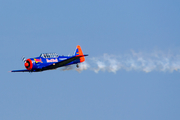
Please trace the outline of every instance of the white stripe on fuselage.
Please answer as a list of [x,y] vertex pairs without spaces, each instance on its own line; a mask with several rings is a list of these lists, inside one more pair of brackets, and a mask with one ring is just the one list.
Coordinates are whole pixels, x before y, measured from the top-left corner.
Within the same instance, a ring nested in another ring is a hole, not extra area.
[[60,61],[65,60],[68,58],[59,58],[59,60],[62,60]]

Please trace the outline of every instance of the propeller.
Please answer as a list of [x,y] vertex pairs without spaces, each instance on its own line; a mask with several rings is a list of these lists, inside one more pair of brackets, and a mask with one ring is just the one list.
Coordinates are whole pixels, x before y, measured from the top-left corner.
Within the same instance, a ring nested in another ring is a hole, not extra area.
[[26,60],[26,59],[23,55],[22,57],[22,60],[25,64]]
[[31,60],[32,59],[27,59],[23,56],[22,55],[22,60],[24,63],[25,68],[28,70],[32,70],[33,66],[33,64]]

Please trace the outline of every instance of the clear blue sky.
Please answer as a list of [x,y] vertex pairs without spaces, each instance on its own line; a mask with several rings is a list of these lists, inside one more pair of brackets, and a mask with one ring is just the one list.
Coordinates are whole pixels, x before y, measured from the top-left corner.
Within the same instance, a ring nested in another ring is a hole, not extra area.
[[150,51],[157,49],[164,51],[175,50],[180,54],[180,1],[176,0],[130,0],[126,1],[122,0],[93,0],[89,1],[77,0],[56,1],[38,0],[16,0],[18,1],[9,0],[7,1],[0,1],[0,74],[0,120],[10,120],[14,119],[21,120],[65,120],[145,120],[180,120],[180,72],[165,72],[153,71],[149,73],[138,71],[131,71],[119,70],[115,74],[101,71],[97,74],[90,70],[83,71],[79,74],[76,70],[66,71],[55,70],[38,73],[8,73],[8,71],[15,69],[25,69],[21,60],[22,55],[29,57],[34,57],[38,56],[43,52],[56,52],[60,55],[68,55],[74,52],[76,45],[80,44],[84,52],[90,55],[87,60],[93,57],[101,56],[105,53],[117,55],[130,51],[132,49],[136,51]]

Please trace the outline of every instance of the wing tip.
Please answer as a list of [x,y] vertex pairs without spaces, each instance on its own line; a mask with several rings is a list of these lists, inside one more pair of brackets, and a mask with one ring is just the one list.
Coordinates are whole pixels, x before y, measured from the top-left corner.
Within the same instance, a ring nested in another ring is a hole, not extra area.
[[11,71],[7,71],[10,72],[30,72],[27,70],[13,70]]

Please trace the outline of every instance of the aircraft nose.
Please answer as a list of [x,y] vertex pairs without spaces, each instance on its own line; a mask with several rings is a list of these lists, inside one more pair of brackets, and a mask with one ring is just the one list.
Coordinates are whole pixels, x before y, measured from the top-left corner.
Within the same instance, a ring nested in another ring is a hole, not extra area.
[[25,67],[28,67],[30,65],[27,63],[25,63]]

